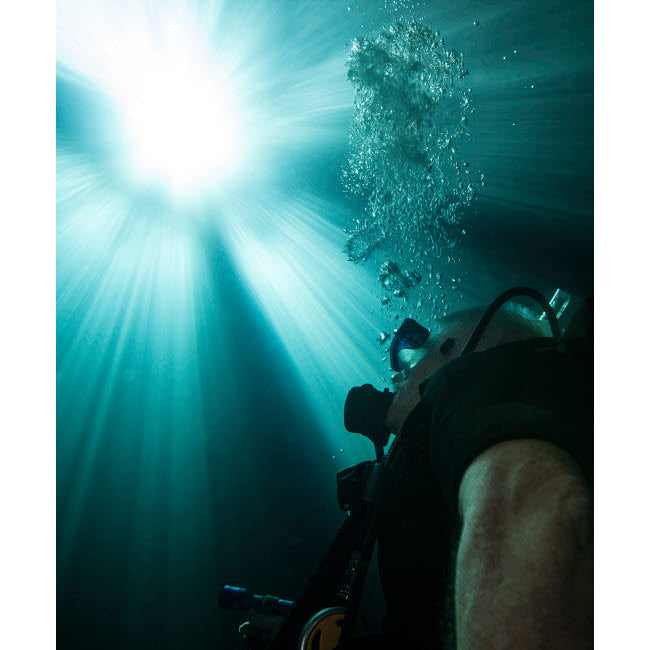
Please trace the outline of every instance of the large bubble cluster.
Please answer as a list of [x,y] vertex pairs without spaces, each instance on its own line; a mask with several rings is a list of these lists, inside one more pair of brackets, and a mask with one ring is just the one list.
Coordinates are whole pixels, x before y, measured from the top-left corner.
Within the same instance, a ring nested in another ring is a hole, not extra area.
[[441,35],[420,22],[394,24],[374,38],[359,37],[353,41],[348,61],[348,77],[356,88],[355,110],[349,134],[350,152],[342,176],[347,190],[364,200],[364,215],[349,234],[346,249],[349,259],[356,262],[366,260],[378,248],[393,256],[438,257],[449,253],[459,234],[459,208],[469,205],[476,193],[476,172],[460,156],[458,146],[470,138],[468,114],[472,111],[467,90],[461,87],[460,80],[467,74],[462,55],[446,47]]

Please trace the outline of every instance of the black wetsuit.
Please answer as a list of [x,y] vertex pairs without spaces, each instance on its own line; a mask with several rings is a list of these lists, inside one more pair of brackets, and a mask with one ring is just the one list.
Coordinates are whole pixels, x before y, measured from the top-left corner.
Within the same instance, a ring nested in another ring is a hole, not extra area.
[[457,499],[459,483],[466,468],[483,450],[506,440],[532,438],[548,441],[569,452],[578,463],[588,484],[593,487],[593,301],[591,297],[575,316],[562,340],[539,339],[514,343],[460,357],[448,363],[430,376],[421,387],[422,399],[407,419],[400,435],[404,437],[399,457],[394,464],[393,483],[378,539],[378,563],[387,605],[384,629],[387,639],[406,647],[443,648],[449,635],[440,626],[453,626],[450,602],[453,573],[452,555],[458,531]]

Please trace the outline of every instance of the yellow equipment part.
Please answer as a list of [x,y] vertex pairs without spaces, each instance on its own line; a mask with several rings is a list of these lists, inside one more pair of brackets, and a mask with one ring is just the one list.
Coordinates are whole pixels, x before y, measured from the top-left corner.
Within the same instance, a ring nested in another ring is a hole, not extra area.
[[[346,610],[341,607],[332,607],[320,611],[309,620],[302,631],[299,648],[301,650],[334,650],[338,645],[341,636]],[[366,633],[358,621],[354,635]]]

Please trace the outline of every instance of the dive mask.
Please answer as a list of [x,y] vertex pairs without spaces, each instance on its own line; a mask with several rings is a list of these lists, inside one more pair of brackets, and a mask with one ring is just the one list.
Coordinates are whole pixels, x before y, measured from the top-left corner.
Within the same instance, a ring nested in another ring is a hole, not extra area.
[[429,336],[430,332],[411,318],[406,318],[398,329],[393,338],[390,348],[390,361],[391,367],[395,372],[403,369],[399,358],[399,354],[402,350],[419,348]]

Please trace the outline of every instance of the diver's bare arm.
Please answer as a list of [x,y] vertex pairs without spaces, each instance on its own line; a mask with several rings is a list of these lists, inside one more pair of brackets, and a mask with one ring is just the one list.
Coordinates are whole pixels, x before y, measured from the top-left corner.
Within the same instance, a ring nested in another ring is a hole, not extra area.
[[555,446],[538,440],[519,440],[499,444],[489,449],[475,460],[464,475],[459,494],[459,508],[463,524],[456,565],[455,598],[458,649],[543,650],[585,650],[593,647],[593,534],[592,497],[570,456]]

